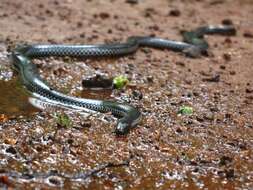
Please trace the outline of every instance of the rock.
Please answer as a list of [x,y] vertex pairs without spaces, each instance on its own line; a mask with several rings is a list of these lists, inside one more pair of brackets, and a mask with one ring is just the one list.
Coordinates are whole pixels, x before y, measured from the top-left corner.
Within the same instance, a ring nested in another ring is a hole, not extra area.
[[143,94],[139,91],[138,90],[134,90],[132,93],[134,99],[139,100],[141,100],[143,98]]
[[205,78],[201,80],[204,82],[219,82],[220,80],[220,75],[219,74],[215,74],[214,76],[210,78]]
[[104,76],[98,74],[98,75],[91,77],[87,79],[83,79],[82,84],[83,87],[86,88],[91,88],[89,89],[96,88],[103,88],[105,89],[112,88],[113,83],[113,79],[112,78],[108,78]]
[[230,75],[235,75],[237,73],[234,71],[230,71],[230,73],[229,71]]
[[147,76],[147,80],[149,83],[153,83],[154,81],[154,80],[153,76]]
[[12,147],[7,148],[6,151],[7,153],[16,154],[17,152],[15,148],[11,146]]
[[174,9],[169,12],[169,16],[172,16],[177,17],[181,15],[181,13],[178,9]]
[[110,16],[110,14],[105,12],[101,12],[99,15],[100,18],[104,20],[104,19],[108,19]]
[[226,68],[226,66],[224,65],[220,65],[220,69],[225,70]]
[[253,38],[253,32],[247,31],[246,30],[243,34],[244,37],[249,38]]
[[176,63],[175,61],[175,64],[180,66],[185,67],[185,63],[181,61],[177,61]]
[[229,61],[231,60],[231,54],[229,53],[224,53],[223,56],[224,60]]
[[223,21],[222,19],[222,24],[225,25],[233,25],[233,21],[230,19],[224,19]]
[[226,165],[232,162],[232,158],[227,156],[222,156],[220,159],[219,163],[221,166]]
[[132,5],[137,4],[139,3],[139,0],[126,0],[125,2],[129,4],[134,4]]
[[234,178],[235,177],[234,170],[235,169],[228,169],[230,170],[225,170],[225,174],[226,178]]
[[245,92],[248,93],[253,93],[253,89],[247,88],[246,88]]

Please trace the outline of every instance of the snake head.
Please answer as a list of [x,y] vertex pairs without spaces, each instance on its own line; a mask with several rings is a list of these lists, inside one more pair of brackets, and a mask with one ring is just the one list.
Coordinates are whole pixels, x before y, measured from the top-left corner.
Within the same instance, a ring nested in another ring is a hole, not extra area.
[[130,127],[129,123],[119,120],[119,121],[116,127],[115,131],[116,135],[125,135],[129,132],[130,128]]
[[10,54],[9,58],[11,61],[13,65],[15,70],[18,71],[22,70],[24,67],[25,66],[29,64],[29,60],[19,52],[15,51],[14,51]]
[[23,44],[19,44],[21,45],[17,45],[14,50],[16,52],[18,52],[25,55],[31,47],[31,45]]

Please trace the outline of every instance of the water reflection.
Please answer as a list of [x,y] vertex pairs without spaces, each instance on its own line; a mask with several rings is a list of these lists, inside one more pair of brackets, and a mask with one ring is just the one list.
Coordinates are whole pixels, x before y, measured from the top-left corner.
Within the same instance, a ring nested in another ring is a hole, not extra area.
[[28,115],[33,113],[38,110],[32,106],[28,101],[29,94],[28,93],[24,88],[21,83],[17,81],[18,79],[19,78],[15,78],[8,81],[6,81],[0,80],[0,114],[4,114],[9,116],[22,115]]

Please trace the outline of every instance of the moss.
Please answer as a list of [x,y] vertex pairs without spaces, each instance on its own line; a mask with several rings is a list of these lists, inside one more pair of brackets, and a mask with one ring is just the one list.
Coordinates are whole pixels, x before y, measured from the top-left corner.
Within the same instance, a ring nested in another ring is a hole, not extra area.
[[193,113],[193,108],[189,106],[181,106],[179,109],[178,114],[187,115],[192,115]]
[[68,128],[72,127],[73,124],[72,121],[68,115],[64,113],[55,113],[54,118],[55,116],[55,120],[58,126],[66,128]]

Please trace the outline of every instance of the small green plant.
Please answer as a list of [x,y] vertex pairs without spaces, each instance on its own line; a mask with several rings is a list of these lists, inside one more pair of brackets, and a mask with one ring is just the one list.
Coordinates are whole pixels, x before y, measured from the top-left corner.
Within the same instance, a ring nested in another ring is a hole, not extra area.
[[119,76],[114,77],[113,82],[113,84],[114,88],[119,89],[121,89],[129,83],[129,79],[128,81],[127,77],[121,75]]
[[64,113],[55,113],[54,118],[55,116],[55,120],[58,126],[66,128],[68,128],[72,127],[72,123],[73,125],[72,121],[68,115]]
[[179,109],[178,114],[187,115],[192,115],[193,113],[193,108],[189,106],[181,106]]

